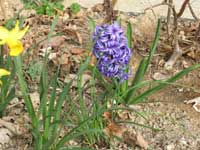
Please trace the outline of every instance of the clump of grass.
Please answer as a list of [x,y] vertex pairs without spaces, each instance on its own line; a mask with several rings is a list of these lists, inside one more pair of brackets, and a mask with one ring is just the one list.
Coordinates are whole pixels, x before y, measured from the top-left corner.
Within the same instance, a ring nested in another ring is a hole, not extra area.
[[42,14],[50,16],[56,15],[57,11],[63,11],[64,7],[62,4],[62,0],[29,0],[31,1],[27,0],[21,0],[24,4],[26,9],[33,9],[35,10],[37,14]]
[[70,6],[70,10],[73,14],[77,14],[81,9],[81,7],[79,3],[72,3]]

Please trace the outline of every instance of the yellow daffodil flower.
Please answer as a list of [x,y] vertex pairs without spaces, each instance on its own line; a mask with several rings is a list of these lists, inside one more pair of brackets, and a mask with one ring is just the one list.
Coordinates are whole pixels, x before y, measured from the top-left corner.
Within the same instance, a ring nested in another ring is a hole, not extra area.
[[[10,74],[10,72],[4,69],[0,69],[0,78],[3,76],[11,75]],[[2,81],[0,80],[0,85],[2,85]]]
[[7,30],[5,27],[1,26],[0,27],[0,45],[2,45],[7,44],[10,50],[9,54],[11,55],[9,56],[17,56],[22,53],[23,49],[23,46],[20,40],[25,34],[27,31],[29,27],[27,25],[24,29],[20,30],[19,27],[19,21],[17,21],[15,27],[11,30]]

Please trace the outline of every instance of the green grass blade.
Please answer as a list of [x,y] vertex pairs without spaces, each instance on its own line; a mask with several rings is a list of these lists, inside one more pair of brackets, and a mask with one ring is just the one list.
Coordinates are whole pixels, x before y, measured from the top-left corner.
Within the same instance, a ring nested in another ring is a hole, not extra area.
[[134,96],[135,92],[139,87],[136,87],[136,85],[138,85],[141,81],[142,83],[143,77],[144,79],[145,72],[147,61],[149,59],[145,58],[140,62],[140,64],[138,68],[134,79],[131,86],[136,88],[133,88],[130,90],[129,91],[125,97],[125,102],[128,103],[130,99]]
[[7,106],[10,102],[15,96],[15,87],[13,87],[10,91],[5,99],[5,101],[3,101],[0,105],[0,113],[4,111]]
[[147,62],[145,70],[144,74],[147,70],[148,68],[148,67],[153,56],[156,50],[158,44],[160,32],[161,30],[161,21],[159,18],[156,30],[156,32],[153,44],[151,48],[150,49],[150,50]]
[[56,96],[57,81],[59,72],[59,68],[58,67],[56,74],[55,74],[51,84],[50,84],[52,88],[50,99],[49,106],[47,112],[47,117],[45,126],[44,137],[47,139],[48,138],[50,133],[49,132],[51,119],[54,114],[53,115],[54,109],[54,108]]
[[[149,55],[148,57],[143,59],[140,64],[137,71],[136,75],[132,83],[132,86],[136,86],[138,84],[142,81],[147,70],[151,60],[154,54],[158,44],[159,39],[160,31],[161,22],[159,18],[158,22],[155,36],[154,40],[153,45],[150,50]],[[125,96],[125,102],[128,103],[129,103],[129,100],[134,96],[135,92],[138,88],[134,88],[128,92],[127,96]]]
[[33,125],[34,128],[36,128],[38,124],[38,121],[34,110],[33,105],[28,92],[28,88],[26,83],[23,77],[22,65],[21,61],[21,57],[19,56],[18,56],[14,58],[15,68],[16,66],[16,71],[18,78],[21,91],[23,95],[24,100],[29,114],[31,118]]
[[155,131],[159,131],[161,130],[147,125],[146,125],[135,122],[131,121],[118,121],[115,123],[120,123],[133,124],[139,126],[143,128],[147,128]]
[[[68,94],[70,87],[72,83],[71,81],[70,83],[66,84],[63,89],[57,101],[57,103],[55,107],[54,122],[59,121],[61,116],[61,112],[63,104],[66,99],[66,97]],[[54,128],[53,126],[52,136],[56,136],[54,135],[58,133],[56,132],[58,127],[58,124],[55,124]]]
[[56,149],[60,149],[66,142],[72,139],[74,139],[78,137],[82,136],[86,134],[87,134],[91,133],[89,134],[94,133],[92,134],[98,133],[102,133],[103,131],[104,130],[94,129],[90,129],[83,131],[80,133],[81,132],[77,133],[73,133],[72,135],[64,136],[60,141],[56,147]]
[[95,29],[96,25],[94,19],[90,17],[89,18],[89,23],[90,31],[93,33]]
[[166,80],[164,81],[166,82],[162,82],[150,89],[146,91],[140,95],[136,97],[129,101],[129,104],[135,104],[140,102],[145,98],[154,93],[165,87],[170,83],[172,83],[179,79],[190,72],[194,70],[199,68],[200,66],[200,64],[196,64],[198,65],[195,65],[181,71],[172,77]]
[[132,48],[132,27],[130,22],[128,22],[127,31],[126,35],[127,34],[128,43],[128,47],[131,48]]

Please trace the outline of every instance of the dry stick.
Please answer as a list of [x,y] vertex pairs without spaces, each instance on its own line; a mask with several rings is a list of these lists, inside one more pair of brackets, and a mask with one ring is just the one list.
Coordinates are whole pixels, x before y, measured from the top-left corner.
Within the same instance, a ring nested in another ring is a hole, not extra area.
[[180,18],[182,15],[186,7],[190,0],[185,0],[181,7],[181,8],[178,14],[177,13],[177,18]]
[[200,21],[199,24],[197,31],[195,35],[195,39],[197,42],[198,38],[199,34],[200,36]]
[[196,15],[190,3],[188,3],[188,6],[191,13],[195,20],[199,22],[199,23],[196,34],[195,35],[195,41],[199,40],[198,39],[198,37],[200,33],[200,20]]
[[174,37],[173,35],[174,39],[174,43],[173,46],[174,44],[174,49],[173,53],[167,62],[166,62],[164,67],[166,67],[164,68],[168,70],[172,69],[173,66],[178,58],[182,55],[183,51],[180,49],[178,35],[178,29],[177,31],[178,27],[177,28],[178,24],[178,17],[174,7],[172,8],[174,19],[174,24],[173,22],[174,26],[174,30],[173,28],[174,32],[173,31]]
[[104,10],[106,13],[106,17],[104,21],[104,23],[108,23],[114,21],[115,20],[114,5],[116,4],[117,0],[104,0],[103,4]]
[[144,13],[145,12],[150,9],[153,10],[153,8],[158,7],[162,5],[167,5],[169,4],[165,1],[167,0],[163,0],[162,2],[151,6],[144,9]]
[[153,9],[153,8],[158,7],[162,5],[165,5],[166,1],[167,0],[163,0],[162,2],[151,6],[146,8],[145,10],[144,8],[144,13],[146,13],[146,11],[150,9],[152,12],[155,18],[156,18],[156,14]]
[[199,19],[194,12],[194,11],[190,3],[188,3],[188,6],[191,13],[195,20],[199,20]]
[[[171,13],[171,9],[172,11],[171,7],[168,6],[167,19],[167,33],[169,38],[170,32],[170,23]],[[171,0],[169,0],[169,4],[172,5],[173,1]]]
[[174,29],[173,35],[174,33],[174,49],[173,53],[168,61],[166,62],[164,67],[166,67],[164,68],[168,70],[172,69],[172,68],[176,61],[183,53],[183,52],[179,45],[178,30],[178,19],[182,16],[187,4],[189,3],[189,0],[185,0],[182,5],[180,10],[177,14],[175,9],[174,6],[172,8],[174,19],[173,25],[174,23],[174,27],[173,31]]

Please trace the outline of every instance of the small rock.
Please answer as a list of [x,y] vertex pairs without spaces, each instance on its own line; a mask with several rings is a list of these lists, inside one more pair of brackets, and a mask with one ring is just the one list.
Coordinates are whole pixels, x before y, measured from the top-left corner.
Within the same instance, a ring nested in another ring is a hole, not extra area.
[[169,77],[161,73],[158,72],[156,73],[151,77],[155,80],[163,80],[168,78]]
[[166,146],[166,150],[174,150],[175,149],[175,145],[174,144],[170,144]]
[[186,142],[185,138],[182,138],[178,141],[182,144],[185,145],[187,145],[187,140]]

